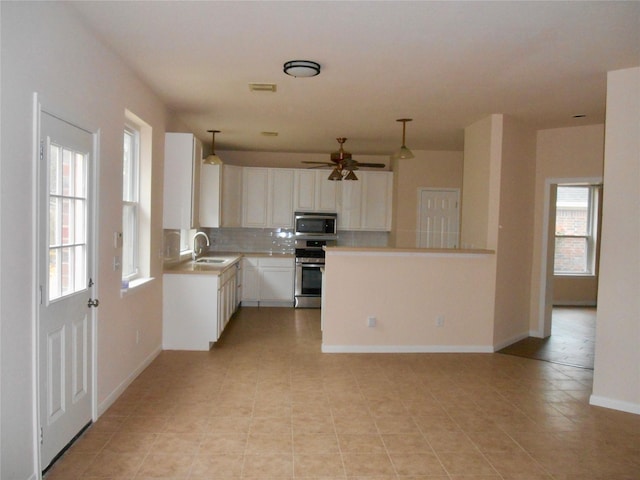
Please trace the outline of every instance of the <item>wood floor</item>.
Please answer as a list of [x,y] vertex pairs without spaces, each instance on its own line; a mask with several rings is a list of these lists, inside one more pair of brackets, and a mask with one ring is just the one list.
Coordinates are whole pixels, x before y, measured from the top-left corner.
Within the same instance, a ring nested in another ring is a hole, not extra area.
[[552,315],[552,333],[550,337],[544,339],[531,337],[522,340],[499,351],[501,353],[513,355],[566,365],[579,367],[593,370],[594,366],[595,346],[595,332],[596,308],[560,307],[554,307]]

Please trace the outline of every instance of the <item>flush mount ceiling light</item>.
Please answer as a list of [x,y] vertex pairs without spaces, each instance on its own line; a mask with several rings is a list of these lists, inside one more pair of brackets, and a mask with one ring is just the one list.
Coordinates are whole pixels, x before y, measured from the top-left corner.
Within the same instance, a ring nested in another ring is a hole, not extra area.
[[403,126],[402,145],[399,150],[394,153],[391,158],[394,159],[409,159],[414,158],[414,154],[407,148],[405,144],[406,123],[413,120],[409,118],[404,118],[402,119],[397,119],[396,122],[402,122]]
[[283,69],[284,73],[294,77],[310,77],[317,76],[320,72],[320,64],[312,61],[302,60],[292,60],[294,61],[289,61],[284,64]]
[[218,165],[222,165],[223,161],[215,154],[215,134],[221,132],[218,130],[208,130],[209,133],[212,133],[212,141],[211,154],[204,160],[203,164]]

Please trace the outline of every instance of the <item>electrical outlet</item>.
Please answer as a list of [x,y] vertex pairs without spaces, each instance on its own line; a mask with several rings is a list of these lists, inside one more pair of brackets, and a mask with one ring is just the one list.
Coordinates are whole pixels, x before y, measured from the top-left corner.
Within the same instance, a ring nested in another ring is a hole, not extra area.
[[440,315],[436,317],[436,321],[435,323],[437,327],[443,327],[445,322],[444,317],[443,315]]
[[367,326],[370,328],[372,328],[376,326],[377,322],[377,320],[375,316],[369,316],[367,319]]

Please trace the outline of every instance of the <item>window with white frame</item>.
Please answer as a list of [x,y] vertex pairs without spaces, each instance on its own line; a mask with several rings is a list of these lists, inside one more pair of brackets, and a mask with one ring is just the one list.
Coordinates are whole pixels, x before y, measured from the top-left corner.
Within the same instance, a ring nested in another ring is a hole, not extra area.
[[128,124],[124,130],[123,178],[123,225],[122,278],[132,280],[139,276],[139,223],[140,209],[139,205],[140,191],[139,169],[140,159],[140,131]]
[[145,282],[151,278],[151,190],[152,168],[152,127],[130,111],[125,110],[125,118],[123,160],[122,249],[122,280],[129,280],[129,287],[134,287]]
[[556,205],[555,242],[554,273],[558,275],[594,275],[597,261],[598,202],[600,187],[596,185],[558,185]]

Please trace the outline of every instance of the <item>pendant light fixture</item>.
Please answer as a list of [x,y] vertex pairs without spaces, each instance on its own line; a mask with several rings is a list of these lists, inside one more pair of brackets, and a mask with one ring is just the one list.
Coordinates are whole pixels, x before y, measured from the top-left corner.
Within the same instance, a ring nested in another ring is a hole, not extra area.
[[413,120],[409,118],[396,119],[397,122],[402,122],[403,126],[402,145],[399,150],[394,153],[391,158],[394,159],[409,159],[414,158],[414,154],[407,148],[405,144],[406,123]]
[[222,165],[223,161],[215,153],[215,134],[221,132],[218,130],[208,130],[209,133],[212,133],[212,141],[211,154],[204,160],[203,164],[218,165]]

